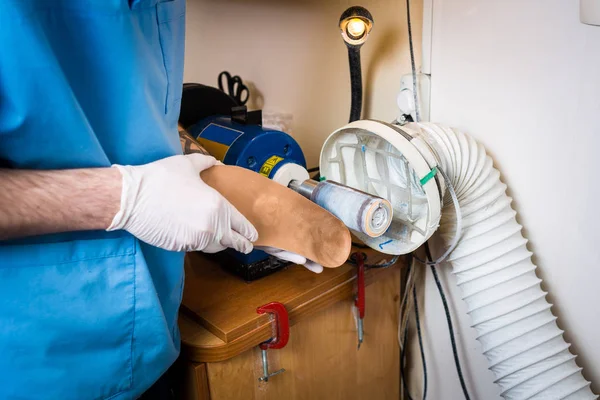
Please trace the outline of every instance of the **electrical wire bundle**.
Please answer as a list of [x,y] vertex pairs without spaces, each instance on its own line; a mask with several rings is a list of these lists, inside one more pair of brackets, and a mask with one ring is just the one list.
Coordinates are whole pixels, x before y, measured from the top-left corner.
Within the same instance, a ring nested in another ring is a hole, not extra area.
[[[402,386],[408,400],[414,400],[410,392],[406,375],[407,343],[411,310],[414,311],[415,326],[419,345],[421,361],[423,370],[423,392],[422,399],[426,400],[428,385],[428,380],[426,360],[424,349],[420,320],[416,281],[422,282],[425,280],[419,278],[419,273],[415,264],[416,259],[411,254],[407,270],[407,278],[404,287],[404,293],[400,307],[400,314],[398,334],[398,339],[400,347],[400,367]],[[470,400],[470,396],[467,389],[459,357],[452,319],[446,296],[438,274],[436,269],[436,265],[429,265],[435,281],[444,309],[452,348],[455,366],[465,400]],[[433,260],[428,243],[424,244],[427,265]]]
[[[417,291],[417,282],[423,283],[426,271],[418,272],[415,266],[415,260],[430,267],[444,308],[453,354],[455,366],[465,400],[470,400],[470,398],[463,374],[458,352],[451,315],[445,293],[436,269],[437,265],[447,257],[457,245],[461,235],[461,215],[456,194],[449,179],[442,171],[443,176],[448,186],[455,208],[458,223],[454,241],[445,253],[435,261],[432,257],[428,242],[424,244],[426,259],[421,260],[411,253],[407,269],[407,276],[399,312],[398,340],[400,348],[400,370],[402,386],[408,400],[412,400],[406,377],[407,344],[411,311],[414,311],[415,324],[418,341],[423,372],[423,390],[422,399],[426,400],[428,387],[428,375],[420,321]],[[418,96],[417,79],[412,34],[410,12],[410,0],[406,0],[408,36],[413,80],[413,89],[416,121],[420,123],[420,116],[418,104]]]

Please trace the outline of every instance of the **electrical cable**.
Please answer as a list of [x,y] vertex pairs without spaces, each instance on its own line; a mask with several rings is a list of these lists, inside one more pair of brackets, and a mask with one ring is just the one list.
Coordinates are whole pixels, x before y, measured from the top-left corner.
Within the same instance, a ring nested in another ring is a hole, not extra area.
[[365,267],[370,269],[383,268],[387,268],[395,264],[398,260],[400,256],[396,256],[389,260],[389,261],[377,264],[365,264]]
[[[395,256],[390,260],[385,262],[381,262],[374,264],[368,264],[366,263],[364,264],[365,268],[373,269],[380,268],[387,268],[395,264],[398,260],[400,256],[398,255],[399,256]],[[354,255],[351,255],[347,262],[352,265],[356,265],[356,262],[353,256]],[[367,254],[363,252],[362,254],[363,256],[363,260],[366,261],[368,257],[367,258]]]
[[416,284],[413,287],[413,298],[414,304],[415,320],[420,352],[422,364],[423,372],[423,400],[426,400],[427,392],[428,379],[426,362],[423,343],[419,315],[418,302],[417,297]]
[[407,22],[409,45],[411,64],[413,83],[413,91],[416,123],[421,121],[418,101],[417,78],[415,62],[414,49],[412,35],[412,31],[410,13],[410,0],[406,0],[407,18]]
[[[444,179],[453,202],[456,214],[456,230],[454,238],[451,244],[445,253],[434,262],[431,256],[430,250],[427,241],[425,244],[426,260],[420,260],[418,257],[414,256],[416,260],[426,265],[429,265],[434,276],[435,282],[443,304],[449,331],[451,341],[455,364],[464,396],[466,400],[471,400],[467,390],[458,354],[449,307],[440,281],[435,266],[447,258],[456,247],[462,234],[462,216],[457,195],[449,178],[442,169],[438,166],[438,170]],[[410,12],[410,0],[406,0],[407,18],[407,24],[412,77],[415,114],[416,123],[421,121],[418,98],[417,76],[415,62],[414,50]],[[416,295],[416,287],[413,285],[413,293],[417,330],[423,366],[424,384],[424,390],[423,399],[426,399],[427,387],[427,373],[418,314],[418,305]],[[405,351],[406,336],[408,325],[407,323],[401,353],[401,357],[400,366],[403,382],[405,381],[403,367]],[[412,400],[406,384],[404,383],[408,398]]]
[[440,263],[446,259],[452,252],[458,244],[462,235],[462,214],[457,194],[451,181],[448,176],[439,165],[436,170],[443,176],[445,182],[452,201],[454,206],[456,217],[456,227],[454,236],[452,241],[450,245],[444,254],[434,261],[422,260],[415,256],[414,256],[416,260],[426,265],[434,266]]
[[408,310],[410,307],[410,302],[413,298],[408,294],[410,294],[415,281],[414,268],[414,261],[413,254],[409,253],[408,267],[405,274],[404,288],[402,293],[402,297],[399,308],[398,331],[398,343],[400,348],[402,349],[404,341],[403,336],[406,327],[409,323],[409,314]]
[[[406,349],[407,340],[408,334],[408,324],[406,324],[402,333],[399,329],[399,336],[398,336],[400,348],[400,366],[401,382],[405,392],[408,400],[413,400],[408,387],[408,382],[406,378],[405,371]],[[407,287],[409,286],[411,270],[412,270],[412,259],[410,259],[406,270],[407,278],[405,285],[403,300],[400,306],[400,318],[407,312],[407,307],[408,301],[406,301],[408,296]]]
[[[408,277],[404,274],[400,272],[398,285],[399,291],[398,296],[403,298],[403,292],[402,288],[406,286],[406,282]],[[398,342],[400,350],[400,357],[402,353],[402,347],[400,335],[400,322],[402,318],[402,301],[398,308],[398,335],[397,333],[398,338]],[[402,383],[399,389],[399,395],[398,400],[404,400]],[[399,382],[402,382],[402,370],[402,366],[400,363],[399,373]],[[408,262],[413,262],[409,254]],[[402,363],[402,357],[399,362]]]
[[[409,277],[405,285],[403,300],[401,304],[400,315],[402,315],[409,312],[407,299],[408,293],[412,293],[414,305],[415,321],[416,328],[422,364],[423,370],[423,400],[426,400],[428,384],[428,375],[423,342],[420,320],[416,287],[416,285],[412,285],[412,290],[410,287],[411,283]],[[409,400],[412,400],[408,386],[405,373],[405,365],[407,349],[408,329],[408,322],[404,327],[402,338],[399,335],[399,342],[401,343],[400,368],[402,384]],[[413,266],[413,258],[411,253],[408,265],[407,270],[407,274],[410,278],[411,272],[414,273]]]
[[[466,400],[470,400],[470,398],[465,382],[458,354],[456,340],[454,334],[453,324],[446,297],[437,272],[435,265],[429,265],[433,274],[435,282],[443,304],[449,332],[456,369],[460,382],[464,397]],[[428,242],[425,242],[426,259],[431,260],[432,258]]]
[[405,351],[407,342],[408,332],[408,325],[407,325],[404,332],[403,346],[401,350],[400,368],[402,380],[402,384],[407,396],[408,400],[413,400],[408,387],[408,382],[405,375],[405,366],[404,364],[406,359],[406,355]]

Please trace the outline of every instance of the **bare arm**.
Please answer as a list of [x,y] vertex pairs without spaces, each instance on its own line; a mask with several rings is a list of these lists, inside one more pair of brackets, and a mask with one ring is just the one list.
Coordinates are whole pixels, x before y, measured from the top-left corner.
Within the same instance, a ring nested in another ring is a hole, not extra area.
[[186,132],[184,128],[180,124],[178,127],[180,140],[184,155],[185,154],[190,154],[197,153],[206,155],[210,155],[190,134]]
[[96,169],[47,170],[22,170],[0,169],[0,240],[50,233],[85,230],[106,229],[119,209],[121,193],[121,173],[115,168],[98,168]]
[[[118,170],[114,168],[96,168],[98,169],[44,170],[22,170],[0,169],[0,240],[43,234],[72,231],[104,229],[108,228],[120,207],[122,179]],[[199,153],[208,154],[193,137],[180,127],[179,132],[181,144],[185,154]]]

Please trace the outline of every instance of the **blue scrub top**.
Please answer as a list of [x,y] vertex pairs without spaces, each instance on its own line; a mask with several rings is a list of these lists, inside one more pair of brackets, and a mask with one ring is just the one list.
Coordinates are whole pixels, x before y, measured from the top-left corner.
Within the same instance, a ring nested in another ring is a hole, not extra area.
[[[177,130],[183,74],[185,0],[0,0],[0,167],[25,169],[62,169],[92,167],[109,167],[112,163],[137,165],[181,153]],[[50,235],[0,243],[0,399],[129,399],[138,397],[173,363],[179,352],[177,318],[183,285],[183,254],[163,251],[140,242],[126,232],[93,231]]]

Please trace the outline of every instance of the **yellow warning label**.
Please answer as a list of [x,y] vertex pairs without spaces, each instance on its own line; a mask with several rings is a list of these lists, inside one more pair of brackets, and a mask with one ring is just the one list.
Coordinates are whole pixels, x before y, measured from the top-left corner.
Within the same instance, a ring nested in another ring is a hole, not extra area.
[[212,156],[219,160],[223,162],[229,148],[227,145],[210,140],[205,139],[201,137],[198,137],[197,140],[208,152]]
[[268,159],[265,162],[262,166],[259,171],[260,174],[268,178],[270,174],[273,169],[279,162],[283,160],[283,158],[278,156],[273,156]]

